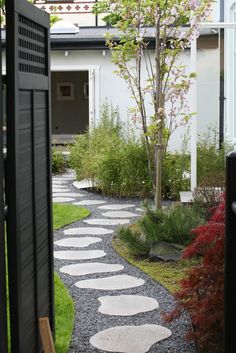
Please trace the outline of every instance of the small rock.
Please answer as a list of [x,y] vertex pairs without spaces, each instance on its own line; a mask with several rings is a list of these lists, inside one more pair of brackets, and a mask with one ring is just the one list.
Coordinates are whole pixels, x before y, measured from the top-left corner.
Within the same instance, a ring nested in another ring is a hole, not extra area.
[[152,246],[150,250],[149,257],[150,261],[165,261],[163,262],[172,261],[177,261],[181,259],[182,253],[184,247],[178,244],[170,243],[162,241],[156,241]]

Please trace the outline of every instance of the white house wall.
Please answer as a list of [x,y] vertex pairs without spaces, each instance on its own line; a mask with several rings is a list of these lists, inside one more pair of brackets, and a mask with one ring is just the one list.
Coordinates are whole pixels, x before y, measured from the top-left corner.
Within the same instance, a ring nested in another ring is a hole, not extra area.
[[[97,103],[97,109],[107,98],[115,106],[119,106],[121,120],[126,124],[130,123],[129,112],[129,108],[135,105],[130,97],[131,95],[124,81],[113,73],[116,68],[111,60],[111,55],[109,51],[95,50],[74,51],[69,51],[69,54],[66,58],[64,51],[53,51],[51,54],[51,65],[53,71],[60,67],[66,67],[80,70],[82,68],[88,68],[96,66],[100,69],[96,71],[95,82],[100,85],[95,100]],[[202,134],[210,124],[217,124],[219,120],[219,58],[218,49],[200,49],[198,52],[198,77],[197,81],[198,99],[198,132]],[[179,129],[173,136],[170,142],[170,150],[180,149],[181,145],[181,136],[185,130]],[[188,66],[190,65],[190,56],[188,51],[181,56],[181,61]],[[99,112],[96,111],[95,125],[99,117]]]
[[[225,135],[227,139],[231,141],[236,142],[236,29],[226,29],[225,32],[225,80],[225,98],[226,96],[225,105]],[[236,0],[225,0],[225,22],[236,22]]]

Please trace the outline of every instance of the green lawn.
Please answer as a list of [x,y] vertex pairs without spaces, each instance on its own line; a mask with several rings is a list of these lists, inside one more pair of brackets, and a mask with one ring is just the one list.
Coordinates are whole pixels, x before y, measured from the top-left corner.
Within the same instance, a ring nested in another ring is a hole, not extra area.
[[67,353],[69,346],[74,325],[74,318],[75,314],[74,305],[73,301],[68,291],[60,279],[59,274],[58,276],[55,272],[54,276],[55,294],[55,315],[56,337],[55,347],[57,353]]
[[115,238],[113,241],[113,246],[117,253],[121,256],[128,262],[134,266],[138,267],[141,270],[146,273],[152,278],[157,281],[170,291],[171,293],[175,293],[179,288],[179,282],[184,276],[186,268],[187,270],[191,266],[195,264],[196,266],[196,260],[183,260],[176,262],[151,262],[147,259],[138,258],[130,254],[129,250],[126,247],[119,239]]
[[[55,344],[57,353],[64,353],[68,352],[70,342],[74,325],[74,304],[72,299],[68,291],[60,279],[59,275],[54,274],[55,296],[55,314],[56,336],[56,342]],[[74,205],[66,204],[53,204],[53,226],[54,230],[62,227],[69,224],[81,219],[89,215],[90,211],[84,208],[79,207]]]
[[88,209],[73,205],[69,204],[53,204],[53,229],[55,230],[72,223],[83,218],[87,217],[90,213]]

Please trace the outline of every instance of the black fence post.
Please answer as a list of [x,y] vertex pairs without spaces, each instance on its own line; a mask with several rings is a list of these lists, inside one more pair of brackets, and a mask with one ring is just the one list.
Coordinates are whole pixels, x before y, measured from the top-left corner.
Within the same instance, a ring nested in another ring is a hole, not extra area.
[[5,218],[4,211],[4,189],[3,185],[4,175],[3,145],[3,110],[2,87],[2,79],[1,64],[2,62],[1,57],[2,53],[1,46],[1,29],[0,32],[0,130],[1,128],[0,135],[0,353],[8,353],[7,342],[7,306],[6,301],[7,303],[6,296],[6,272],[5,245],[4,222]]
[[226,217],[225,222],[226,226],[225,239],[225,297],[224,302],[225,306],[224,329],[224,353],[236,353],[235,329],[233,324],[232,326],[232,320],[234,320],[236,316],[236,307],[235,303],[236,293],[236,150],[227,155],[226,160]]

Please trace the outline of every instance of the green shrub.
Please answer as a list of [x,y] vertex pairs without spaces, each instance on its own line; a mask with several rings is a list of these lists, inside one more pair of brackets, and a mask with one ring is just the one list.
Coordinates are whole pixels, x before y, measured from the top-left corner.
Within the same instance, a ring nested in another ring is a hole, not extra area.
[[71,165],[76,171],[77,179],[91,179],[97,188],[106,194],[122,197],[131,196],[147,196],[151,189],[151,183],[148,176],[147,167],[147,159],[144,145],[142,141],[138,140],[133,137],[126,138],[123,132],[123,127],[119,120],[119,111],[106,103],[102,106],[101,115],[101,120],[96,127],[84,135],[78,136],[74,144],[71,149],[70,161]]
[[156,241],[163,241],[177,244],[185,246],[189,244],[192,240],[191,230],[202,224],[205,220],[203,210],[194,204],[192,207],[187,207],[180,204],[177,204],[161,211],[153,211],[147,206],[147,211],[143,218],[138,223],[138,229],[133,230],[131,227],[118,229],[118,234],[121,240],[124,242],[131,253],[138,255],[148,254],[151,247]]
[[202,136],[198,141],[197,148],[197,179],[199,187],[225,187],[225,182],[226,154],[235,148],[233,145],[227,142],[223,143],[219,149],[218,134],[218,130],[210,125],[207,133]]
[[65,171],[67,164],[62,152],[57,150],[54,147],[52,150],[52,172],[55,173],[61,173]]
[[163,181],[162,188],[163,198],[166,199],[179,200],[179,192],[181,191],[190,190],[190,155],[185,153],[166,153],[163,163]]

